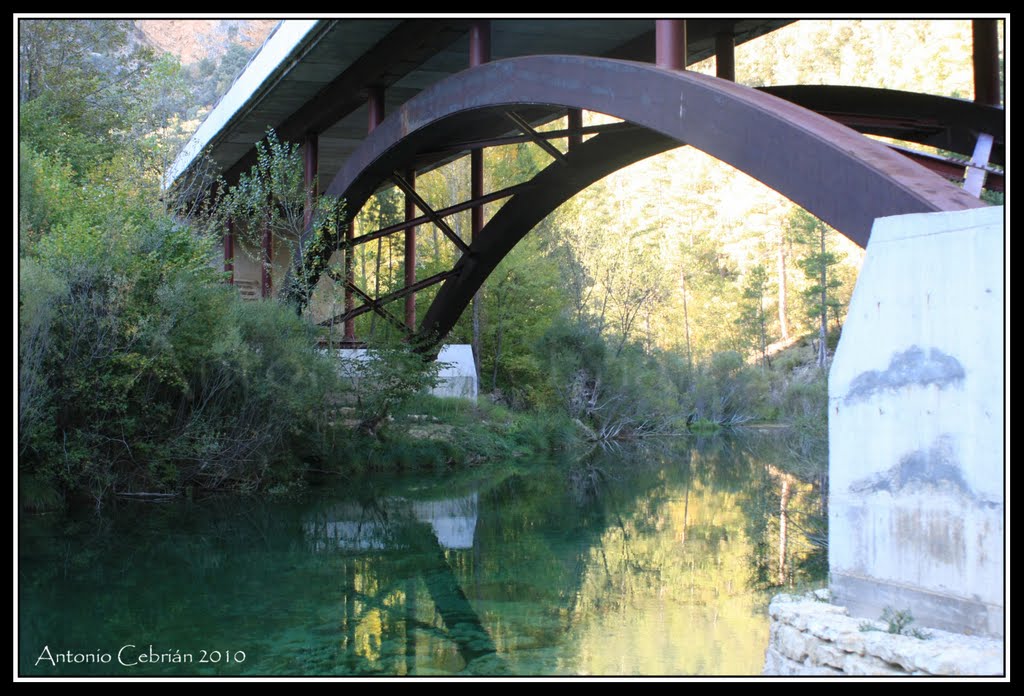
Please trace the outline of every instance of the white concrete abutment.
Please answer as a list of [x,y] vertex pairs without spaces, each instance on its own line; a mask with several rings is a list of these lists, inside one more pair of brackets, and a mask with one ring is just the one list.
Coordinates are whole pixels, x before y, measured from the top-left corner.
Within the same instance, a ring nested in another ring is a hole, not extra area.
[[1004,631],[1005,564],[1004,555],[1004,347],[1004,207],[991,207],[964,211],[896,216],[876,219],[829,377],[829,555],[831,604],[845,607],[853,617],[877,620],[886,609],[911,612],[917,626],[966,635],[1002,638]]

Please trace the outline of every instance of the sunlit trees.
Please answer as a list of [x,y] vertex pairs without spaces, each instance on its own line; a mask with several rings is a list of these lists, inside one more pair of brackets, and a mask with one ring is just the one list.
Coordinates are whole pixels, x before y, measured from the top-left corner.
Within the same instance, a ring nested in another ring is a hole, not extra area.
[[807,316],[816,322],[818,331],[817,364],[824,369],[827,359],[828,318],[830,313],[838,313],[842,303],[837,298],[836,291],[842,284],[832,270],[840,261],[840,256],[827,248],[830,228],[821,221],[802,209],[797,209],[791,219],[792,228],[796,237],[804,248],[804,254],[799,263],[809,283],[803,293]]

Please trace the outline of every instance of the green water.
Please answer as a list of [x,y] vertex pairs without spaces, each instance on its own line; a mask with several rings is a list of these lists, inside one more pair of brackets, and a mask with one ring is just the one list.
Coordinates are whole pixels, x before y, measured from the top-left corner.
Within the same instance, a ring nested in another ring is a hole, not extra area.
[[[19,671],[22,676],[140,675],[759,675],[768,638],[766,602],[780,587],[824,582],[824,554],[807,539],[820,521],[822,497],[816,487],[786,475],[778,458],[787,448],[752,448],[739,441],[717,438],[707,442],[675,441],[652,449],[604,452],[574,461],[502,464],[476,470],[331,482],[289,498],[232,497],[165,503],[118,502],[102,511],[22,518],[19,533]],[[780,545],[782,499],[786,499],[786,544]]]

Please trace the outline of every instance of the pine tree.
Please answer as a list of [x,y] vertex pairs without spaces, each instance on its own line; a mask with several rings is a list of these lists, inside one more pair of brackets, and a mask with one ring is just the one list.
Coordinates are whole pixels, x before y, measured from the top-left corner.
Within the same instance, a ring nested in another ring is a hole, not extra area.
[[810,284],[802,293],[804,299],[807,316],[818,324],[819,334],[817,356],[817,365],[824,369],[827,359],[827,323],[829,311],[838,312],[841,303],[836,296],[836,291],[843,283],[829,271],[842,260],[837,254],[828,250],[828,238],[831,230],[826,224],[803,209],[797,209],[790,221],[796,239],[804,246],[806,253],[798,262]]

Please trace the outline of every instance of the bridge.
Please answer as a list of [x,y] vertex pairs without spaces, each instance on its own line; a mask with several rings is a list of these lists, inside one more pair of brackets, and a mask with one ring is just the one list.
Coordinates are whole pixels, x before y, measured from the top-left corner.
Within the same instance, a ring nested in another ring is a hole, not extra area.
[[[168,182],[181,179],[210,156],[229,185],[256,162],[255,142],[272,126],[283,141],[302,142],[308,181],[325,182],[326,192],[345,199],[351,220],[374,192],[395,184],[406,193],[406,222],[355,236],[351,224],[325,247],[310,250],[309,239],[288,251],[267,236],[262,268],[235,269],[247,261],[234,253],[233,235],[225,236],[225,268],[261,296],[271,296],[292,263],[309,279],[296,302],[304,307],[333,255],[343,256],[347,273],[333,278],[345,288],[345,312],[328,320],[345,326],[346,341],[354,344],[353,318],[371,310],[433,344],[443,340],[486,277],[518,241],[559,204],[601,177],[645,157],[688,143],[774,187],[864,247],[874,218],[901,213],[965,209],[982,204],[941,178],[964,178],[966,168],[960,162],[887,146],[859,134],[867,133],[940,148],[970,158],[981,148],[974,170],[983,177],[991,164],[1005,165],[1005,117],[999,104],[996,20],[975,20],[977,99],[973,102],[898,91],[851,87],[791,86],[753,90],[734,84],[734,47],[789,23],[784,20],[377,20],[288,20],[278,28],[200,128],[168,172]],[[404,288],[373,298],[353,281],[350,249],[388,235],[402,235],[406,254]],[[523,141],[534,141],[550,155],[553,164],[527,183],[497,191],[483,191],[483,148]],[[415,175],[470,153],[472,198],[433,210],[415,193]],[[421,224],[437,225],[462,255],[452,270],[426,278],[416,278],[415,230]],[[471,240],[459,239],[445,219],[463,210],[473,210]],[[421,321],[416,322],[414,294],[436,283],[442,287]],[[624,123],[583,127],[583,110],[619,117]],[[717,79],[681,69],[715,55]],[[502,199],[507,203],[485,224],[482,205]],[[565,117],[568,127],[540,132],[537,125]],[[400,321],[385,305],[404,300],[405,315]],[[1001,189],[1001,173],[990,174],[988,187]],[[301,257],[280,259],[281,250]]]
[[[1000,442],[1002,369],[1002,341],[982,350],[958,344],[957,331],[1001,337],[1002,288],[986,279],[1002,266],[1002,212],[978,200],[982,187],[1002,190],[1007,122],[1000,103],[998,19],[973,19],[973,101],[865,87],[794,85],[752,89],[735,82],[735,47],[791,23],[783,19],[382,19],[283,21],[194,135],[165,176],[167,185],[189,179],[211,160],[229,185],[256,163],[255,143],[272,127],[282,140],[302,143],[306,181],[346,201],[348,222],[333,230],[327,245],[313,244],[308,229],[292,250],[264,233],[260,265],[236,255],[234,230],[224,234],[224,267],[232,279],[263,298],[283,291],[301,308],[309,308],[316,285],[335,282],[344,289],[344,311],[317,320],[345,327],[344,343],[358,345],[353,319],[372,311],[430,349],[440,344],[500,260],[551,211],[593,182],[640,159],[684,145],[704,151],[771,187],[869,250],[830,379],[832,528],[849,530],[851,541],[830,545],[833,593],[854,610],[877,616],[884,603],[907,604],[921,620],[954,630],[1001,634],[1002,588],[1002,447],[974,447],[981,440]],[[403,237],[405,261],[404,286],[377,297],[354,282],[353,249],[391,234]],[[551,162],[530,180],[501,190],[484,191],[483,149],[531,141],[547,152]],[[432,207],[416,191],[416,176],[469,154],[471,197]],[[352,219],[374,193],[395,185],[405,194],[405,222],[356,234]],[[452,268],[429,277],[416,277],[416,229],[435,225],[459,252]],[[977,262],[970,277],[951,279],[938,273],[959,252]],[[892,260],[936,266],[903,282],[892,281]],[[921,491],[952,497],[943,510],[958,509],[956,521],[941,520]],[[929,155],[867,136],[881,136],[940,149],[961,157]],[[459,237],[445,218],[472,210],[470,238]],[[415,293],[441,285],[424,316],[416,318]],[[715,56],[716,77],[692,72],[688,65]],[[615,117],[615,123],[583,125],[586,111]],[[856,455],[865,438],[874,438],[871,462]],[[892,411],[917,414],[920,422],[894,424]],[[498,201],[505,204],[486,221],[483,205]],[[286,283],[287,274],[303,273],[306,284]],[[975,430],[956,424],[967,410]],[[950,301],[943,309],[929,301],[933,295]]]

